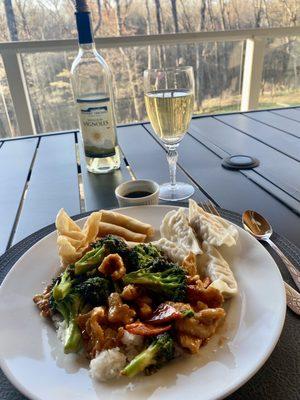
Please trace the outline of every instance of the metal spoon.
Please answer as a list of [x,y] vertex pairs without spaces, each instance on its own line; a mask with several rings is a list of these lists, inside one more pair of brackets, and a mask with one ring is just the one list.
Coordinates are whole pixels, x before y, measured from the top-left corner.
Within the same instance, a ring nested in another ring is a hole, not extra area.
[[[259,240],[267,242],[276,252],[281,258],[291,275],[298,288],[300,289],[300,273],[290,261],[275,244],[270,238],[273,233],[273,229],[267,220],[257,212],[250,210],[246,210],[242,216],[242,222],[245,229],[246,230]],[[300,316],[300,294],[284,281],[286,291],[287,301],[287,305],[296,313]]]

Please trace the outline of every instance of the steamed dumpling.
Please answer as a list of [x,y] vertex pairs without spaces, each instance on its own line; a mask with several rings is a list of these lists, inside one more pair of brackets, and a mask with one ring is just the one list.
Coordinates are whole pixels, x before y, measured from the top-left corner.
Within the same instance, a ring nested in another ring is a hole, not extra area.
[[203,250],[207,256],[207,260],[205,268],[206,275],[213,281],[209,286],[216,288],[221,292],[225,299],[227,299],[237,294],[238,290],[237,283],[231,270],[228,264],[216,248],[212,246],[205,242],[202,243]]
[[199,240],[204,241],[211,245],[218,247],[223,245],[230,246],[236,245],[238,237],[238,231],[235,226],[231,224],[222,218],[218,216],[205,212],[195,201],[190,199],[189,202],[189,224],[194,230]]
[[181,265],[184,259],[188,256],[189,252],[182,247],[171,241],[165,238],[162,238],[154,242],[151,243],[168,258],[172,261]]
[[191,251],[196,255],[202,254],[201,248],[192,228],[189,226],[188,219],[185,213],[184,208],[180,208],[177,210],[173,210],[167,213],[162,221],[161,228],[160,226],[161,237],[173,242],[178,246],[182,247],[187,253]]

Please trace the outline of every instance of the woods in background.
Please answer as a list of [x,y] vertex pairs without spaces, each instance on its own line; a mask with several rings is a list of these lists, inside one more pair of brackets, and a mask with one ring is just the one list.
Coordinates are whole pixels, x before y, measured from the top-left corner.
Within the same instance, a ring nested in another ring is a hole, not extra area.
[[[196,89],[195,112],[216,112],[239,109],[244,48],[244,42],[209,42],[196,45],[150,46],[132,48],[99,50],[111,67],[114,78],[118,123],[146,120],[143,96],[142,72],[147,68],[178,65],[193,65],[195,71]],[[90,0],[93,20],[94,33],[96,37],[107,36],[140,35],[187,32],[209,31],[286,26],[296,26],[300,11],[300,2],[295,0]],[[66,52],[29,54],[23,55],[23,64],[38,132],[72,129],[78,126],[69,79],[69,70],[76,53]],[[0,5],[0,41],[11,41],[60,39],[76,37],[73,0],[4,0]],[[300,48],[298,39],[291,37],[280,39],[269,39],[266,50],[264,73],[262,85],[262,106],[269,106],[280,101],[284,104],[299,102]],[[8,135],[7,120],[4,114],[9,114],[13,130],[17,131],[4,70],[0,63],[0,135]],[[281,95],[286,96],[278,100]]]

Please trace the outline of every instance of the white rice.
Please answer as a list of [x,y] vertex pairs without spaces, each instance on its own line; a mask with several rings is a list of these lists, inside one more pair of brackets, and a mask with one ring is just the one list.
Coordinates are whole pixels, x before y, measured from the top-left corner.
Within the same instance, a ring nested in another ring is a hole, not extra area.
[[125,330],[123,336],[121,340],[125,347],[124,351],[128,361],[131,361],[136,355],[140,353],[143,347],[143,340],[142,336],[132,334]]
[[58,338],[64,345],[65,341],[67,327],[67,323],[62,318],[59,314],[54,314],[52,317],[52,319],[56,332]]
[[65,342],[67,329],[67,325],[66,321],[62,320],[64,321],[57,322],[58,328],[57,326],[57,331],[56,331],[58,339],[64,344]]
[[129,362],[140,352],[143,346],[143,338],[140,336],[131,334],[124,330],[124,334],[121,340],[124,346],[123,353],[118,347],[108,350],[104,350],[97,355],[90,363],[90,374],[92,378],[100,381],[104,381],[115,378],[119,378],[121,370],[125,367],[125,365]]
[[[121,341],[124,346],[121,351],[118,347],[112,349],[100,351],[95,358],[90,361],[90,374],[92,378],[101,381],[106,381],[120,376],[120,372],[125,366],[129,362],[138,354],[140,353],[143,347],[143,340],[142,336],[132,334],[125,330]],[[52,317],[53,323],[55,327],[58,339],[64,344],[65,340],[67,325],[66,323],[59,314],[54,314]]]
[[91,360],[90,365],[90,374],[92,378],[101,381],[105,381],[119,376],[121,371],[125,366],[127,362],[126,360],[126,356],[122,353],[118,347],[112,349],[101,351],[95,358]]
[[51,318],[53,322],[55,329],[57,330],[59,326],[59,322],[61,322],[63,320],[60,314],[56,313],[52,315]]

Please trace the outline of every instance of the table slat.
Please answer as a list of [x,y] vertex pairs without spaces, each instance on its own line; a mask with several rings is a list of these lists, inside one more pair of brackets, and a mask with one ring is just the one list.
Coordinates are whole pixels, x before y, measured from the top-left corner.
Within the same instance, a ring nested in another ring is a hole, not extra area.
[[33,138],[25,141],[3,142],[0,151],[0,222],[1,226],[0,241],[0,254],[4,252],[8,243],[22,197],[29,173],[31,164],[33,159],[38,142],[38,138]]
[[120,169],[111,173],[102,175],[100,174],[92,174],[87,171],[83,146],[82,140],[80,134],[78,134],[78,144],[80,153],[81,171],[84,190],[85,205],[86,211],[98,210],[102,208],[106,208],[117,207],[118,205],[117,201],[114,195],[114,191],[117,186],[124,181],[131,180],[130,174],[125,164],[123,157],[121,157],[121,165]]
[[275,128],[280,129],[285,132],[300,138],[300,123],[293,120],[285,118],[279,115],[272,112],[266,111],[263,112],[253,112],[244,114],[250,118],[252,118],[262,122]]
[[215,117],[218,120],[236,129],[237,129],[272,148],[288,156],[293,158],[298,161],[300,161],[300,143],[299,139],[291,135],[287,135],[280,130],[271,127],[253,119],[249,118],[242,114],[235,115],[227,115]]
[[300,110],[298,109],[294,109],[290,108],[292,109],[287,109],[271,110],[272,113],[277,114],[286,118],[288,118],[294,120],[298,122],[300,122]]
[[[293,198],[300,201],[299,162],[281,153],[229,126],[211,117],[207,118],[194,119],[191,124],[190,132],[207,138],[212,142],[227,152],[231,155],[238,154],[247,154],[256,157],[260,160],[260,166],[253,170],[274,184],[274,192],[276,187],[280,188]],[[262,136],[264,131],[262,128]]]
[[71,215],[80,213],[80,203],[75,143],[75,137],[73,132],[65,135],[43,137],[41,138],[28,187],[28,192],[25,199],[13,242],[15,243],[35,231],[53,222],[60,208],[64,208]]
[[[156,142],[143,126],[139,125],[131,126],[119,128],[118,132],[119,142],[122,150],[137,179],[149,179],[154,180],[160,184],[169,181],[169,173],[165,150]],[[178,167],[177,176],[178,181],[188,182],[194,185],[183,171]],[[195,193],[193,197],[198,201],[206,201],[206,196],[197,188],[195,188]]]

